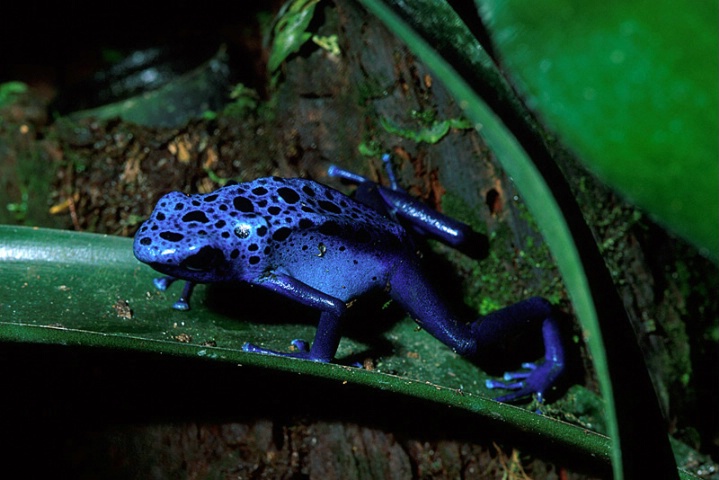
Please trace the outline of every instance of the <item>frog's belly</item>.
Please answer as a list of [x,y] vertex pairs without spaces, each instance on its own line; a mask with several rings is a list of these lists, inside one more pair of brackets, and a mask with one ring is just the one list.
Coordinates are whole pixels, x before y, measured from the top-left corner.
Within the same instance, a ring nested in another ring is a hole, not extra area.
[[345,301],[349,301],[373,289],[385,286],[388,280],[388,274],[390,263],[387,259],[375,254],[369,253],[334,250],[328,249],[315,252],[304,252],[295,256],[294,261],[279,270],[304,283],[322,292]]

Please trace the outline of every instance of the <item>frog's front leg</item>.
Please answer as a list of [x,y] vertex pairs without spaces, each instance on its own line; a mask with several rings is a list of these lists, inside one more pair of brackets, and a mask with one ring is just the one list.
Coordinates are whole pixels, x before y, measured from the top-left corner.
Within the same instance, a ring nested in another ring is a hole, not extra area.
[[[196,283],[189,281],[185,281],[181,295],[173,305],[174,310],[186,311],[190,309],[189,302]],[[164,292],[173,283],[180,279],[170,276],[164,276],[153,279],[153,283],[157,289]]]
[[341,338],[340,327],[341,318],[346,309],[345,303],[341,300],[326,294],[288,275],[273,272],[258,279],[251,283],[276,292],[307,306],[318,309],[321,313],[314,341],[309,349],[305,341],[293,340],[292,344],[299,350],[295,352],[281,352],[259,347],[249,343],[243,345],[243,351],[312,360],[325,363],[333,360]]

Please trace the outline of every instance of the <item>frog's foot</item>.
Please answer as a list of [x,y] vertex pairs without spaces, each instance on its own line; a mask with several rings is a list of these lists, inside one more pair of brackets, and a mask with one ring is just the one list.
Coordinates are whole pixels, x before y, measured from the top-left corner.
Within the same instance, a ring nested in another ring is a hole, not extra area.
[[295,350],[290,352],[282,352],[256,346],[250,343],[246,343],[242,346],[242,350],[246,352],[257,353],[284,357],[304,359],[308,360],[324,362],[324,361],[312,357],[310,349],[309,343],[303,340],[295,339],[291,343]]
[[[196,284],[194,282],[186,281],[181,294],[177,301],[172,305],[175,310],[186,311],[190,309],[189,302],[192,292]],[[172,283],[178,280],[177,278],[170,276],[165,276],[153,279],[153,283],[156,288],[161,291],[166,291]]]
[[486,387],[492,389],[501,389],[512,390],[514,391],[494,399],[499,402],[513,402],[535,394],[539,403],[542,403],[544,399],[544,394],[555,382],[563,370],[563,366],[560,362],[552,361],[545,361],[539,364],[533,363],[522,363],[523,370],[515,372],[508,372],[504,374],[503,381],[487,379],[486,383]]

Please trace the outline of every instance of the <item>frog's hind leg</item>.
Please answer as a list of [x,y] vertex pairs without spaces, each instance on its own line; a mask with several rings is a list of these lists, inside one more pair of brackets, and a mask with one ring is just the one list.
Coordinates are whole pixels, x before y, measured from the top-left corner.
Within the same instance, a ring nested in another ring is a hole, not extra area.
[[[327,174],[332,177],[340,178],[358,185],[366,183],[377,184],[368,178],[345,169],[333,164],[327,168]],[[386,153],[382,155],[382,160],[386,170],[390,184],[392,190],[403,190],[397,181],[391,162],[391,158],[390,154]]]
[[342,168],[336,165],[332,164],[327,168],[327,174],[332,177],[339,178],[355,184],[374,183],[368,178],[350,171]]
[[376,190],[397,220],[417,234],[437,240],[473,258],[478,259],[486,257],[489,249],[489,243],[486,236],[473,230],[470,226],[437,211],[403,191],[390,189],[381,186]]
[[396,269],[390,280],[390,294],[418,323],[422,328],[461,355],[470,358],[476,358],[517,334],[541,329],[545,350],[544,359],[534,364],[524,364],[525,371],[506,374],[505,381],[487,381],[488,388],[502,388],[514,391],[496,399],[503,402],[512,402],[536,393],[540,402],[545,392],[553,385],[564,369],[564,353],[558,325],[549,302],[540,297],[534,297],[491,313],[476,321],[469,323],[463,322],[433,288],[417,264],[405,262]]
[[533,297],[488,314],[471,325],[473,335],[487,345],[494,344],[528,329],[536,329],[540,324],[545,351],[543,360],[532,363],[523,363],[521,371],[504,373],[503,381],[487,380],[486,387],[493,389],[505,389],[514,391],[495,399],[502,402],[512,402],[536,393],[538,402],[543,402],[544,393],[553,385],[564,370],[565,360],[559,325],[554,315],[552,305],[543,297]]
[[389,188],[382,186],[363,176],[349,171],[332,164],[328,169],[328,175],[346,180],[360,186],[355,196],[359,201],[392,218],[401,223],[419,235],[433,238],[462,252],[473,258],[486,258],[489,247],[487,237],[480,233],[476,232],[468,225],[438,212],[407,193],[398,183],[389,154],[383,154],[382,159],[390,184]]

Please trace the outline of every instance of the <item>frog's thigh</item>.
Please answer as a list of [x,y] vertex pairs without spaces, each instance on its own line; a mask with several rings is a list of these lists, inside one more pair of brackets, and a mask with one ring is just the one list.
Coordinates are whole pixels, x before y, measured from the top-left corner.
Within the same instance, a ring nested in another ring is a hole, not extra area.
[[455,312],[451,310],[448,304],[437,292],[416,261],[409,260],[400,262],[391,276],[390,285],[390,295],[396,301],[413,317],[422,328],[459,354],[465,356],[471,356],[475,354],[477,349],[476,341],[469,326],[458,317]]

